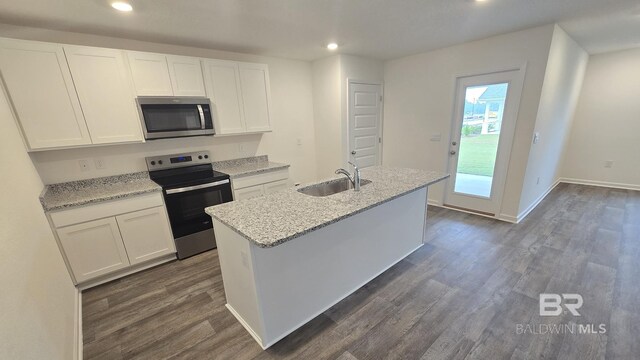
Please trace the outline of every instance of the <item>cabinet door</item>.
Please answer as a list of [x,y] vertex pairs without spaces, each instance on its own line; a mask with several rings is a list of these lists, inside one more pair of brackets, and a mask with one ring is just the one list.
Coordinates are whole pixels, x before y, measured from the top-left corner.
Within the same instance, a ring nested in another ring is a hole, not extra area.
[[206,96],[202,70],[200,60],[196,58],[169,55],[167,58],[173,92],[175,96]]
[[115,218],[112,217],[57,229],[58,236],[76,281],[79,283],[129,266],[127,255]]
[[270,115],[270,92],[268,68],[266,64],[239,63],[239,67],[245,123],[247,132],[262,132],[271,130]]
[[64,49],[92,141],[95,144],[142,141],[141,124],[136,107],[134,94],[132,90],[122,51],[112,49],[72,46],[65,45]]
[[215,125],[216,134],[228,134],[241,133],[245,131],[244,118],[238,63],[233,61],[213,60],[203,60],[206,92],[211,101]]
[[264,186],[262,185],[254,185],[256,186],[245,187],[247,188],[238,189],[234,190],[234,200],[239,200],[252,198],[264,195]]
[[176,252],[174,241],[164,206],[133,212],[116,217],[130,262],[133,265],[165,255]]
[[62,47],[56,44],[4,39],[0,41],[0,69],[10,98],[30,149],[41,149],[91,144],[91,139],[79,103]]
[[265,194],[269,194],[277,192],[288,188],[289,184],[288,179],[284,179],[286,180],[282,180],[268,183],[264,184],[264,188]]
[[165,55],[151,53],[131,52],[127,52],[130,67],[137,96],[173,96],[173,92],[171,82],[167,60]]

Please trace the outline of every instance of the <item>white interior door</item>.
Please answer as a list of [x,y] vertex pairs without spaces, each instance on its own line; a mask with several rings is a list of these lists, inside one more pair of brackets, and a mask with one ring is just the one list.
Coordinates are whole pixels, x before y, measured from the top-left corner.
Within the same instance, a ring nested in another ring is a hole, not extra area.
[[451,176],[447,183],[447,188],[444,205],[483,213],[495,216],[500,210],[510,152],[513,139],[524,74],[522,70],[515,70],[481,75],[458,78],[451,140],[449,146],[449,172]]
[[349,152],[355,159],[360,168],[364,168],[381,164],[381,158],[380,152],[381,140],[382,98],[382,85],[378,84],[369,84],[349,82],[349,104],[348,117],[349,121],[348,136]]

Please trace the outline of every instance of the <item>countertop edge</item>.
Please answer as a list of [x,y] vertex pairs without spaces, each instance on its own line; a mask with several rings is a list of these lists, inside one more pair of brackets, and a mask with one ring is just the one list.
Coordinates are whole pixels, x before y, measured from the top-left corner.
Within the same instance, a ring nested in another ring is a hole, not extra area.
[[158,192],[162,192],[162,188],[158,187],[157,189],[148,189],[139,191],[135,191],[128,193],[109,196],[92,199],[78,202],[70,204],[51,206],[47,207],[43,202],[42,197],[40,200],[44,210],[47,213],[62,210],[68,210],[79,207],[96,204],[113,200],[118,200],[140,195]]
[[[248,170],[244,172],[233,174],[228,174],[231,179],[235,179],[254,175],[282,170],[288,168],[290,168],[291,164],[282,164],[278,163],[278,165],[272,167],[261,169]],[[224,168],[214,168],[214,170],[225,173]]]
[[337,222],[368,210],[403,196],[434,184],[450,177],[450,173],[413,188],[377,202],[352,212],[322,223],[313,227],[267,244],[256,241],[217,216],[206,211],[208,215],[226,225],[232,230],[260,248],[271,248],[282,244],[311,232],[330,225]]

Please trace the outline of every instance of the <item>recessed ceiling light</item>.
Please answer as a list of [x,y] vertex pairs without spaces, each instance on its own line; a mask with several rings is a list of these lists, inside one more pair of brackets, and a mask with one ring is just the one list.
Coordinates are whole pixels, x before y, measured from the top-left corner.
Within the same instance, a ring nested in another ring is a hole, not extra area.
[[115,2],[111,3],[111,5],[114,9],[125,12],[129,12],[133,10],[133,8],[129,3],[123,2]]
[[327,44],[327,49],[332,50],[336,50],[338,48],[338,44],[334,42]]

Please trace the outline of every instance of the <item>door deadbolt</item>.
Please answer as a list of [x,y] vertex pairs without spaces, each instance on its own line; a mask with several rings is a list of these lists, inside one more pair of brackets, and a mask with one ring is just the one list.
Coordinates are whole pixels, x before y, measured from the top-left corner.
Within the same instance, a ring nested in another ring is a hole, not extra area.
[[450,150],[450,155],[455,155],[456,153],[456,151],[452,150],[451,152]]
[[457,143],[458,142],[454,141],[452,143],[453,146],[457,145]]

